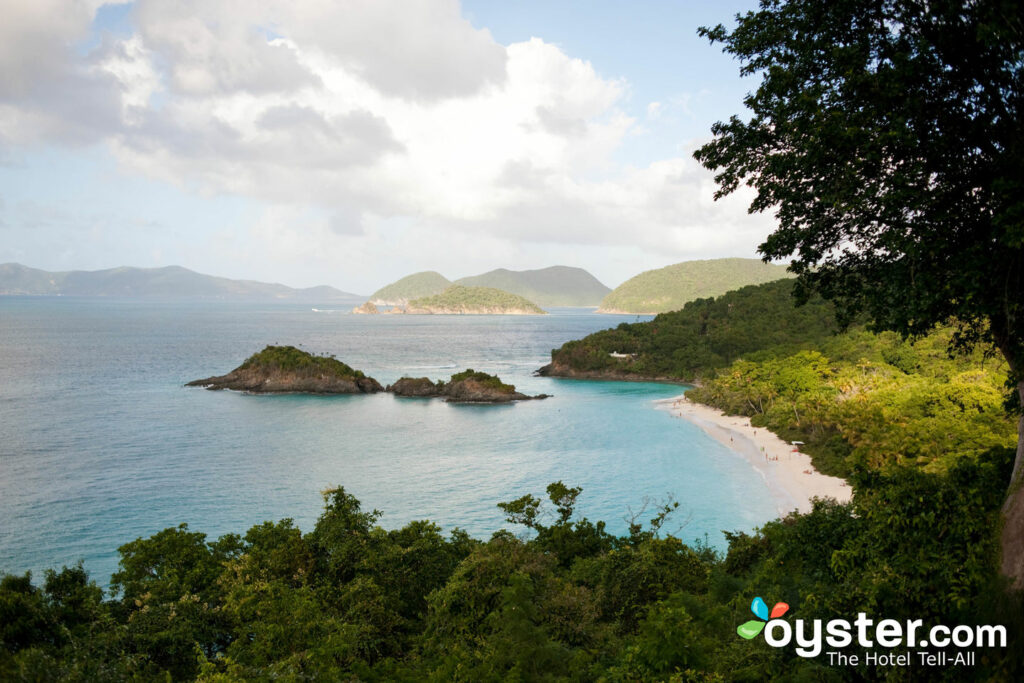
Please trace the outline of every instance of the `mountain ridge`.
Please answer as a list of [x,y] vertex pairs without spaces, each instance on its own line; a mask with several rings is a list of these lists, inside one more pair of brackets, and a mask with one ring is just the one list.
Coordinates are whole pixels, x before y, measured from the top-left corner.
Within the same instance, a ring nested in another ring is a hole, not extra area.
[[364,297],[324,285],[306,288],[294,288],[278,283],[234,279],[204,274],[176,265],[153,268],[142,268],[127,266],[98,270],[47,271],[12,262],[0,264],[0,295],[17,296],[66,296],[182,299],[263,300],[285,300],[299,302],[358,301]]

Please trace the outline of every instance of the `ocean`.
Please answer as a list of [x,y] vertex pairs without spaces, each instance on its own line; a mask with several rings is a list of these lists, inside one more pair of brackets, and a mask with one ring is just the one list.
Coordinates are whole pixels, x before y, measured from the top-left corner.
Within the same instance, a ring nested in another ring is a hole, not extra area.
[[[33,574],[81,561],[101,586],[116,569],[120,544],[184,523],[212,538],[268,520],[291,518],[304,531],[311,530],[322,508],[321,490],[340,485],[360,499],[365,509],[382,510],[381,525],[393,529],[415,519],[430,519],[446,529],[459,527],[482,539],[507,525],[495,504],[529,493],[543,497],[546,484],[557,480],[583,488],[577,512],[622,534],[631,515],[647,520],[652,506],[672,495],[682,505],[666,529],[688,542],[696,540],[724,549],[724,529],[749,531],[778,515],[764,481],[745,459],[654,403],[681,393],[680,385],[564,380],[532,376],[560,344],[638,317],[599,315],[588,309],[553,309],[548,316],[358,316],[323,305],[169,302],[0,296],[0,572]],[[443,378],[467,368],[493,373],[527,393],[549,393],[553,398],[507,405],[455,405],[427,399],[399,399],[387,394],[364,396],[262,396],[182,387],[189,380],[228,372],[266,344],[292,344],[309,351],[331,353],[386,385],[404,375]]]

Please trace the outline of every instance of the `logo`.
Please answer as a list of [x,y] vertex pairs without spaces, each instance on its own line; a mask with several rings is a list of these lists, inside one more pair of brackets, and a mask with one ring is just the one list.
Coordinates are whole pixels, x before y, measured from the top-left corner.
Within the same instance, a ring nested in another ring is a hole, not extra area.
[[777,602],[769,613],[768,607],[761,597],[755,597],[751,604],[751,611],[758,619],[750,620],[737,627],[737,632],[742,638],[750,640],[760,634],[769,620],[778,618],[784,615],[789,609],[789,604],[782,602]]
[[[737,627],[738,636],[750,641],[763,632],[765,644],[777,648],[796,644],[795,652],[799,657],[814,658],[825,652],[831,666],[910,666],[915,659],[921,666],[974,666],[976,659],[976,648],[1007,647],[1006,627],[1002,625],[961,625],[951,626],[940,624],[928,627],[921,618],[902,621],[886,618],[876,621],[863,612],[858,612],[855,619],[797,619],[792,623],[781,618],[791,607],[786,603],[778,601],[770,611],[762,597],[755,597],[751,603],[751,612],[758,618],[749,620]],[[861,652],[846,652],[842,650],[855,645]]]

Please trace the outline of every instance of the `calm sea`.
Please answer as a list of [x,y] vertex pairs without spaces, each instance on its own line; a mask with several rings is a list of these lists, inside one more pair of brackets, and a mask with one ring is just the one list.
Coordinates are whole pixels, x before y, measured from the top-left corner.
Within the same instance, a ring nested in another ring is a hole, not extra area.
[[[384,515],[381,523],[388,528],[427,517],[447,529],[458,526],[484,539],[504,524],[496,504],[531,492],[542,496],[547,483],[557,480],[584,488],[578,509],[587,517],[607,520],[611,531],[624,532],[629,513],[671,493],[682,504],[672,529],[684,540],[702,539],[722,548],[722,530],[749,530],[778,515],[763,481],[747,462],[686,422],[656,408],[654,402],[680,393],[679,386],[649,383],[589,382],[532,377],[532,372],[547,361],[552,347],[637,317],[599,316],[585,309],[554,309],[549,316],[362,316],[304,306],[0,297],[0,572],[32,572],[81,561],[102,586],[116,567],[118,545],[183,522],[213,537],[289,516],[304,530],[311,529],[322,507],[321,490],[339,484]],[[443,379],[465,367],[495,373],[524,392],[554,394],[552,399],[504,406],[459,405],[389,396],[257,396],[182,387],[188,380],[227,372],[265,344],[293,344],[312,352],[327,352],[387,384],[405,374]]]

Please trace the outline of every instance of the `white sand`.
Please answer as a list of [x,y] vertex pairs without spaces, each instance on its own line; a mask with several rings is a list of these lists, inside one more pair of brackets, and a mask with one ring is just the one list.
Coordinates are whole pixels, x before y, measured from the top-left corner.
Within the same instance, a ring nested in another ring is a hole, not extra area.
[[815,497],[832,498],[844,503],[852,498],[852,490],[845,480],[820,473],[812,466],[810,457],[766,429],[751,426],[749,418],[726,415],[711,407],[693,402],[681,396],[656,402],[662,408],[669,409],[672,414],[688,420],[701,428],[714,439],[746,458],[763,477],[775,501],[780,515],[784,515],[795,509],[805,513],[811,509],[811,499]]

